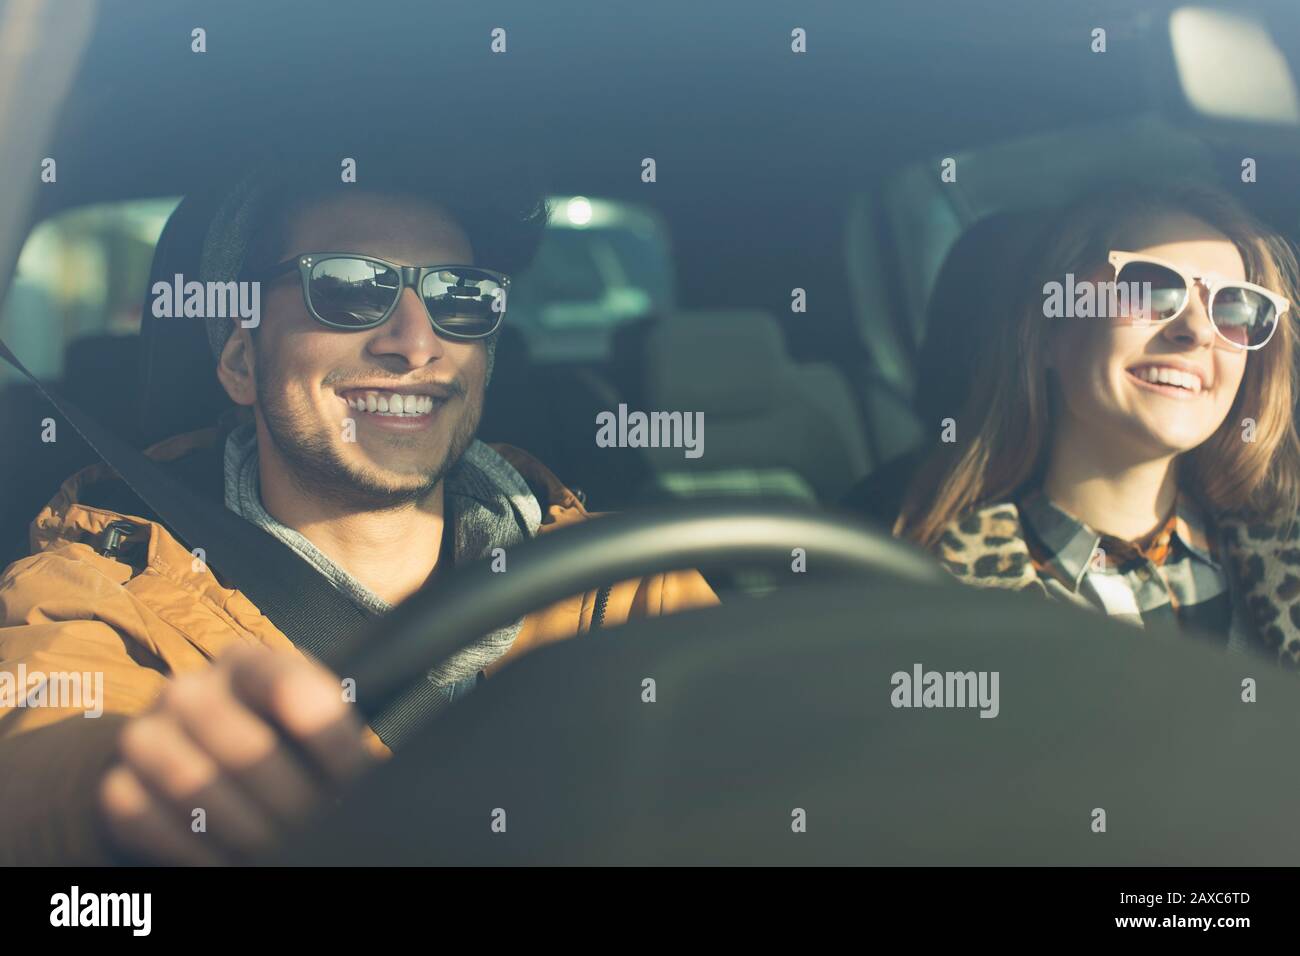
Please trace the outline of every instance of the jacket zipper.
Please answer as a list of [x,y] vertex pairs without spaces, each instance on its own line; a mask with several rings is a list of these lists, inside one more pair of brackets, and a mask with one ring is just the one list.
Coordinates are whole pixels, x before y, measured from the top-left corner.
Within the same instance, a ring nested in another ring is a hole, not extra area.
[[613,586],[606,586],[599,589],[596,596],[593,614],[589,630],[594,630],[602,627],[612,587]]

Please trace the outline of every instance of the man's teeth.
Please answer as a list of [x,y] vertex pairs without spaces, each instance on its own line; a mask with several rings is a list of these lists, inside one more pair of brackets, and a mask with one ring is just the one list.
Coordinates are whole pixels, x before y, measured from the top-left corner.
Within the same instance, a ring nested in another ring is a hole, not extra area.
[[1176,386],[1198,394],[1202,389],[1201,379],[1195,374],[1167,367],[1155,366],[1146,366],[1133,369],[1132,374],[1141,379],[1150,383]]
[[369,391],[362,394],[356,394],[346,397],[347,404],[353,409],[364,412],[400,416],[418,416],[430,414],[435,403],[431,396],[392,393],[388,392]]

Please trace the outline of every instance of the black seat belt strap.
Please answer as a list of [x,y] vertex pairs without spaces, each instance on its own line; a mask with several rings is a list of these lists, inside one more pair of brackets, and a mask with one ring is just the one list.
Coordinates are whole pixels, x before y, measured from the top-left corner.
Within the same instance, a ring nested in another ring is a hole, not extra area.
[[190,549],[203,548],[206,561],[226,585],[242,592],[295,646],[318,657],[349,638],[375,619],[341,593],[283,542],[247,521],[239,520],[225,508],[202,497],[163,471],[157,464],[40,383],[0,339],[0,356],[31,382],[110,468],[114,470],[130,490],[160,517],[165,525]]

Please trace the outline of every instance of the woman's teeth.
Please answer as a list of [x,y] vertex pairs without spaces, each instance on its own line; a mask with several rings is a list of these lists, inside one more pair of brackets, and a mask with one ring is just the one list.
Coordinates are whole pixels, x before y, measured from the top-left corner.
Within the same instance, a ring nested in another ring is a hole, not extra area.
[[427,415],[432,412],[435,402],[431,396],[374,391],[345,396],[346,403],[355,410],[367,413],[397,417],[415,417]]
[[1167,385],[1184,389],[1194,393],[1199,393],[1202,389],[1201,379],[1195,374],[1167,367],[1155,366],[1145,366],[1129,370],[1135,377],[1152,384]]

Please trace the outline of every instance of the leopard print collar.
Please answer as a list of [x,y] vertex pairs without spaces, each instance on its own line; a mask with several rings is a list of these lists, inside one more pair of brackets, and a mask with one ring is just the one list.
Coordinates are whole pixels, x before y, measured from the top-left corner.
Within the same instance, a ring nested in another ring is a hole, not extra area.
[[1300,668],[1300,521],[1294,522],[1290,528],[1250,522],[1231,516],[1219,522],[1228,562],[1235,583],[1240,589],[1262,648],[1288,667]]
[[[1240,600],[1244,601],[1259,649],[1285,666],[1300,669],[1300,520],[1290,529],[1248,522],[1235,516],[1222,516],[1216,521],[1225,552],[1222,558]],[[977,586],[1048,593],[1030,557],[1017,507],[1012,501],[981,507],[948,524],[936,548],[937,558],[959,581]]]

